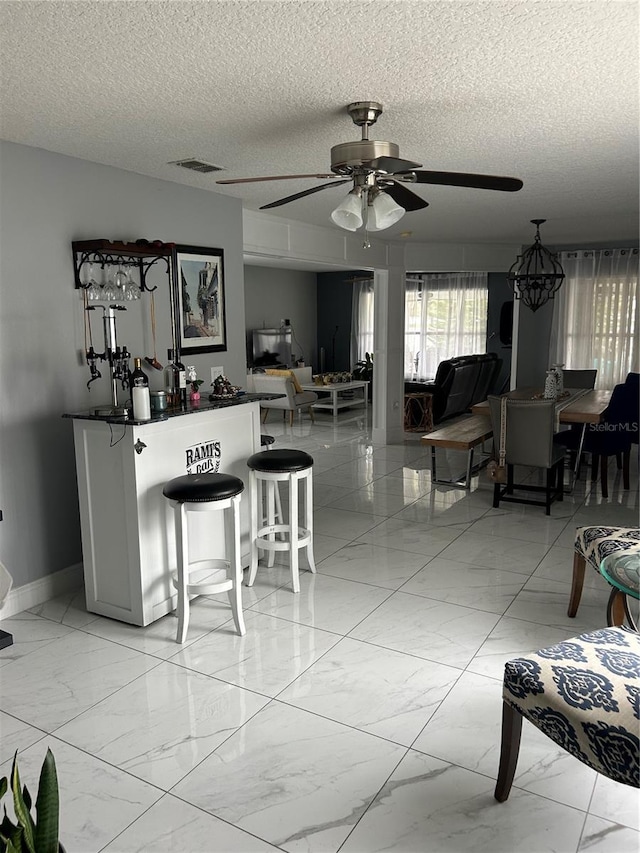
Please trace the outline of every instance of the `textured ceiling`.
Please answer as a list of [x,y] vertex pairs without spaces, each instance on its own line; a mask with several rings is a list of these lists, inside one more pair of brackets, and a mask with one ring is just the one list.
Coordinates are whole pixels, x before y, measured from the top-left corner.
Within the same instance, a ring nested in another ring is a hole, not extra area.
[[[353,100],[381,100],[385,109],[370,136],[399,144],[401,157],[420,162],[425,169],[503,174],[522,178],[525,188],[516,194],[422,185],[416,190],[431,206],[410,214],[380,236],[398,240],[401,231],[412,231],[411,241],[529,242],[534,234],[529,219],[546,217],[542,242],[559,244],[638,238],[638,2],[585,2],[430,2],[335,1],[317,2],[6,2],[0,3],[0,136],[4,139],[238,197],[251,209],[317,184],[313,179],[220,187],[214,179],[329,171],[331,145],[360,138],[344,107]],[[349,185],[319,193],[273,210],[269,214],[334,227],[328,216]],[[225,167],[223,173],[201,176],[167,163],[191,156]]]

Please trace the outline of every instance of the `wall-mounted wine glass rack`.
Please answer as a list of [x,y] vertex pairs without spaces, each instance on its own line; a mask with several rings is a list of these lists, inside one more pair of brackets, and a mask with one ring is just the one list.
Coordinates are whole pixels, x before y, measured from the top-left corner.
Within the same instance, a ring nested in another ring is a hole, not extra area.
[[[126,311],[125,302],[138,299],[145,291],[151,294],[152,316],[155,323],[153,295],[158,286],[148,286],[147,276],[153,268],[164,263],[169,281],[171,316],[172,342],[175,342],[175,319],[172,295],[174,289],[175,257],[175,244],[141,239],[131,242],[98,239],[72,242],[75,288],[83,291],[84,312],[93,312],[97,307],[103,311],[104,341],[104,350],[98,353],[93,347],[90,314],[85,313],[85,358],[90,371],[90,377],[87,387],[102,376],[98,364],[106,361],[108,365],[111,390],[111,406],[105,409],[96,410],[96,414],[128,418],[128,409],[118,404],[118,385],[122,386],[122,391],[128,392],[130,354],[126,346],[118,346],[116,330],[116,311]],[[102,270],[104,281],[98,282],[95,272],[96,266]],[[136,269],[139,281],[135,282],[131,274]],[[116,274],[109,273],[109,268],[117,268]],[[153,333],[155,348],[155,325]]]
[[103,270],[108,266],[131,268],[138,268],[140,281],[140,290],[151,292],[157,288],[147,286],[147,274],[157,264],[164,261],[167,274],[171,281],[172,271],[172,260],[176,244],[157,241],[138,240],[134,242],[121,242],[98,239],[94,240],[72,242],[72,247],[74,262],[74,276],[76,289],[89,289],[91,282],[87,272],[90,264],[98,265]]

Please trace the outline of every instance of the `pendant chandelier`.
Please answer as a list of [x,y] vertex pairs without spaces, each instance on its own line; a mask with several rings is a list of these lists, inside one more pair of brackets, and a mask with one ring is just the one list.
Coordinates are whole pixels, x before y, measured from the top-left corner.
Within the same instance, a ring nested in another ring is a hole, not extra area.
[[539,226],[544,223],[545,219],[530,220],[536,227],[536,232],[534,244],[524,251],[517,259],[506,276],[514,292],[515,299],[519,299],[534,312],[551,299],[559,289],[565,277],[562,267],[557,260],[557,256],[542,246],[540,239]]

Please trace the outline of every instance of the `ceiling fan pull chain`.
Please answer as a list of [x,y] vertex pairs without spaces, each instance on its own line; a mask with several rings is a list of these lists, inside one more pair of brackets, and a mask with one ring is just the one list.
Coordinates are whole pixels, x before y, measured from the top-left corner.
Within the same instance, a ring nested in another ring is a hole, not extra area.
[[362,194],[362,216],[364,229],[363,244],[363,248],[367,249],[371,247],[369,238],[368,225],[369,206],[368,201],[368,188],[365,187]]

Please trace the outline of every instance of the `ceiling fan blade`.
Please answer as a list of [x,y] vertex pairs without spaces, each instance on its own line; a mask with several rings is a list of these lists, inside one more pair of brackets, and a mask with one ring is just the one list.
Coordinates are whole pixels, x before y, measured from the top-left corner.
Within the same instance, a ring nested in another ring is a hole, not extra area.
[[416,193],[404,186],[393,182],[395,183],[383,187],[384,191],[393,198],[393,200],[407,211],[415,211],[428,207],[428,202],[419,197]]
[[351,182],[348,180],[340,180],[318,186],[309,189],[280,199],[274,202],[262,206],[258,209],[268,209],[283,205],[309,195],[330,187],[336,186]]
[[475,174],[450,172],[428,171],[412,171],[406,174],[395,174],[394,179],[410,182],[485,189],[512,192],[520,190],[524,183],[518,178]]
[[398,172],[405,172],[419,168],[423,164],[388,156],[382,156],[367,162],[372,168],[378,170],[391,174]]
[[221,184],[232,184],[267,181],[295,179],[314,178],[325,179],[339,177],[331,172],[327,174],[302,174],[278,176],[269,176],[246,178],[216,180],[216,183]]

